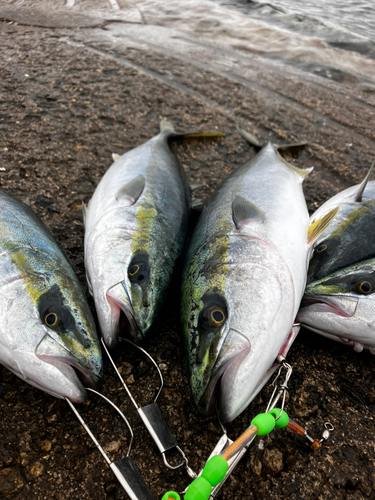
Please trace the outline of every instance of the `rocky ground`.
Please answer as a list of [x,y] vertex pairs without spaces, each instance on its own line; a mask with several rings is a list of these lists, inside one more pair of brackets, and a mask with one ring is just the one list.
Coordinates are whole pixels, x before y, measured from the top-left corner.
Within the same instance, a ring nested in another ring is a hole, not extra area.
[[[187,56],[184,48],[154,42],[144,34],[145,24],[137,11],[127,20],[75,10],[47,10],[48,1],[35,2],[36,8],[18,1],[0,5],[0,187],[19,197],[28,197],[63,249],[86,290],[83,257],[83,229],[81,202],[89,200],[97,184],[111,163],[111,154],[127,152],[156,134],[162,117],[172,121],[178,130],[221,130],[227,137],[218,141],[189,140],[173,146],[193,183],[203,184],[197,195],[205,200],[226,175],[255,154],[234,129],[238,123],[260,138],[270,137],[275,141],[307,140],[310,145],[295,164],[301,167],[316,166],[304,185],[310,211],[340,190],[361,180],[375,155],[374,98],[371,88],[346,80],[340,83],[277,67],[250,54],[238,55],[237,66],[228,71],[219,66],[227,56],[212,46],[198,48]],[[293,368],[287,412],[314,437],[320,437],[326,420],[336,426],[330,440],[314,453],[305,440],[284,429],[256,441],[218,495],[217,499],[362,499],[375,497],[374,439],[375,391],[374,358],[367,352],[360,353],[302,330],[287,357]],[[125,494],[67,404],[27,385],[4,368],[0,373],[0,497],[16,499],[126,499]],[[159,403],[194,471],[200,469],[222,432],[216,419],[202,418],[192,402],[179,345],[177,282],[144,346],[156,360],[166,381]],[[122,407],[134,428],[135,439],[131,455],[156,499],[169,489],[181,490],[190,482],[184,471],[168,471],[106,360],[102,392]],[[108,408],[92,398],[80,408],[114,460],[125,455],[130,435]],[[145,405],[156,392],[157,377],[150,364],[135,353],[124,349],[115,359],[137,398]],[[228,429],[229,436],[236,438],[258,412],[263,410],[271,393],[268,387]]]

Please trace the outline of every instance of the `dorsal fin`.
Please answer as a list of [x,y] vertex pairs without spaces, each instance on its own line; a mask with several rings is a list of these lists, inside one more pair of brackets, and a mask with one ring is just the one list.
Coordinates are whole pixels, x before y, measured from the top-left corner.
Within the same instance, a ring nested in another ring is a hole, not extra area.
[[359,186],[357,192],[356,190],[354,201],[357,202],[361,202],[362,200],[363,193],[366,187],[371,175],[373,169],[374,163],[375,165],[375,160],[374,160],[367,174],[360,185]]
[[237,229],[240,229],[247,224],[252,221],[257,221],[263,223],[265,220],[265,215],[263,211],[257,206],[241,196],[237,195],[234,199],[232,203],[232,218],[235,225]]
[[175,130],[173,124],[166,120],[162,120],[160,123],[160,132],[170,131],[175,132]]
[[327,228],[339,210],[339,207],[336,207],[329,212],[321,218],[316,221],[313,221],[308,230],[308,243],[310,244],[315,241],[318,236]]
[[127,199],[128,203],[126,204],[129,206],[135,204],[141,195],[144,189],[145,185],[145,180],[144,176],[140,174],[131,181],[126,184],[119,189],[116,194],[115,198],[118,200],[121,198],[123,199]]

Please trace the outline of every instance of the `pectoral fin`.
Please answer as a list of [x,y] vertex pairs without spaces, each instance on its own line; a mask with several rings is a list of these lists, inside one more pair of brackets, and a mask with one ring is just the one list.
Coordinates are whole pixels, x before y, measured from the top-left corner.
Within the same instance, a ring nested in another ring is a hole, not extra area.
[[127,202],[127,206],[133,205],[137,202],[141,195],[144,189],[145,185],[145,179],[143,175],[139,175],[131,181],[120,188],[115,197],[117,201],[121,199]]
[[240,229],[244,226],[251,222],[257,222],[264,223],[266,217],[263,211],[258,207],[252,203],[248,200],[240,196],[236,196],[232,203],[232,217],[237,229]]

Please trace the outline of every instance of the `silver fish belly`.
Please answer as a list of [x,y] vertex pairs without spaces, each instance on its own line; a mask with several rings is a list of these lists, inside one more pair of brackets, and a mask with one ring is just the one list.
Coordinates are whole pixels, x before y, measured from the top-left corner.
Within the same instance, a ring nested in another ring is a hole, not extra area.
[[0,362],[27,382],[57,397],[67,397],[76,403],[86,399],[85,385],[94,386],[102,372],[102,359],[94,321],[75,274],[52,236],[30,208],[19,202],[0,189]]
[[276,152],[272,144],[267,144],[255,158],[233,173],[215,193],[209,201],[200,219],[189,244],[183,278],[182,319],[185,348],[188,359],[190,382],[195,401],[202,412],[210,414],[217,410],[222,421],[231,421],[244,410],[264,385],[273,372],[277,355],[286,353],[298,331],[293,324],[305,286],[309,247],[307,242],[308,214],[302,188],[302,181],[309,171],[302,171],[287,164]]

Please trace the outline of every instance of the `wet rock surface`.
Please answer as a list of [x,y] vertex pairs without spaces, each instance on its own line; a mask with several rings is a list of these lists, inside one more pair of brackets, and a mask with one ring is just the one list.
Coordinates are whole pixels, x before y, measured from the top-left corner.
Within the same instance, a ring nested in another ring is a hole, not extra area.
[[[216,66],[199,67],[196,60],[189,61],[146,47],[113,44],[102,34],[107,30],[87,28],[87,16],[77,31],[77,18],[61,25],[22,21],[0,11],[0,151],[0,186],[17,197],[26,197],[59,242],[87,292],[83,261],[83,228],[81,202],[88,202],[99,180],[111,164],[111,154],[129,151],[157,133],[160,119],[167,118],[180,130],[219,130],[227,134],[224,140],[212,141],[190,140],[173,145],[193,184],[203,184],[194,195],[205,200],[230,172],[256,154],[235,131],[235,123],[246,127],[257,136],[283,142],[306,139],[310,145],[298,160],[289,159],[301,168],[316,166],[304,185],[310,211],[337,192],[362,179],[375,154],[374,97],[357,87],[284,72],[272,72],[249,55],[247,62],[257,76],[245,79],[236,73],[220,74]],[[322,448],[313,452],[304,439],[283,429],[256,440],[220,493],[217,499],[359,499],[375,497],[375,389],[374,358],[367,351],[360,354],[303,329],[287,356],[293,368],[287,412],[314,437],[320,438],[327,420],[336,428]],[[0,374],[0,498],[27,499],[122,499],[127,497],[95,447],[66,404],[24,383],[4,368]],[[180,343],[178,321],[178,276],[163,309],[143,346],[158,362],[166,383],[158,402],[194,470],[199,471],[222,433],[218,421],[200,416],[191,398]],[[183,490],[189,482],[185,472],[166,469],[160,456],[106,359],[102,392],[122,408],[133,426],[135,437],[131,455],[154,496],[158,498],[168,489]],[[94,397],[78,408],[114,461],[126,455],[130,439],[127,429],[111,410]],[[157,392],[158,379],[152,364],[125,345],[114,357],[136,398],[143,404],[150,402]],[[243,414],[228,426],[229,437],[236,438],[256,414],[264,410],[271,392],[267,387]],[[180,457],[171,455],[172,462]]]

